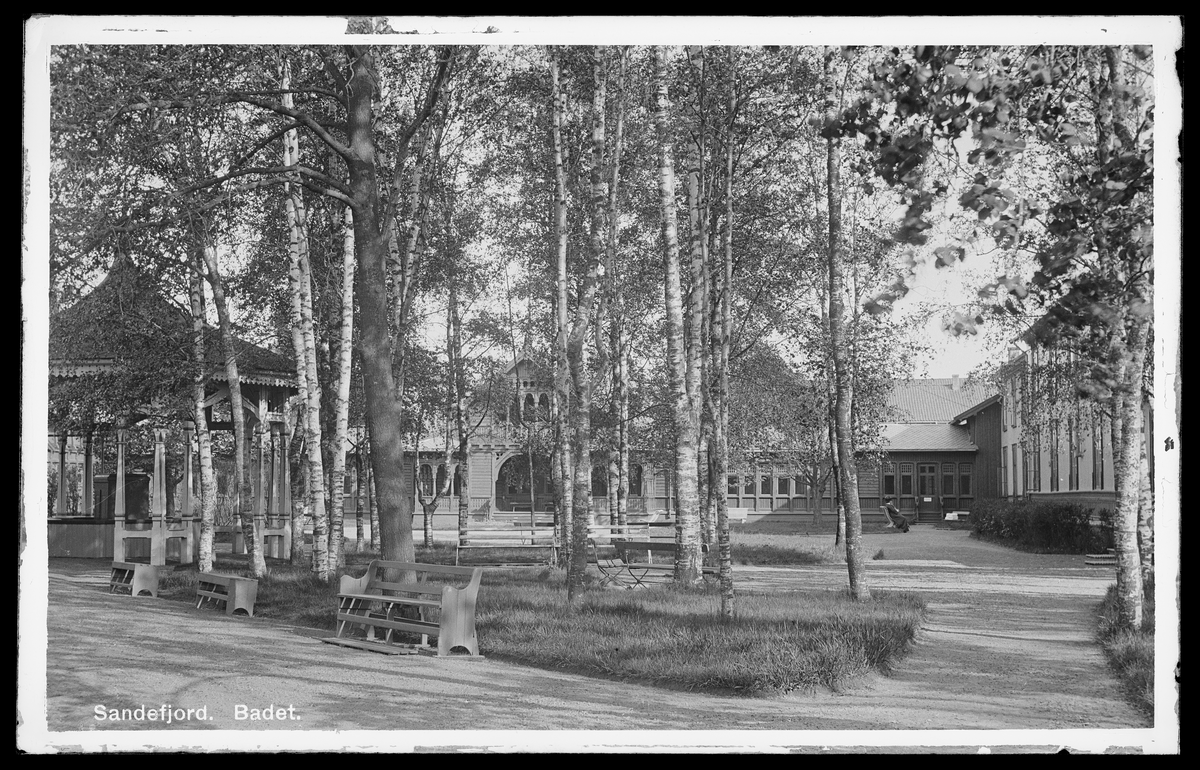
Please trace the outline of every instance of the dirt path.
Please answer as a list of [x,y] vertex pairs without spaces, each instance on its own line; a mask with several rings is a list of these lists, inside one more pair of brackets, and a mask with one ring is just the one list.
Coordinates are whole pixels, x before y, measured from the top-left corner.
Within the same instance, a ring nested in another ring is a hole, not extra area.
[[[1022,554],[970,540],[965,532],[916,527],[908,535],[866,535],[867,554],[883,549],[887,558],[870,563],[868,573],[873,590],[916,590],[929,601],[929,616],[914,650],[889,677],[874,677],[845,694],[818,693],[756,699],[690,694],[513,665],[497,660],[439,660],[415,656],[380,656],[322,644],[323,632],[253,619],[233,619],[179,603],[106,594],[104,570],[50,562],[46,693],[49,741],[87,746],[334,748],[348,737],[326,731],[380,731],[349,739],[349,744],[399,748],[497,745],[511,748],[613,746],[799,747],[821,741],[841,746],[955,745],[1042,749],[1068,743],[1135,744],[1148,722],[1124,701],[1094,639],[1094,609],[1113,577],[1111,568],[1086,567],[1081,557]],[[738,591],[843,590],[845,568],[743,568],[738,569]],[[181,710],[182,722],[98,720],[96,710],[157,708],[165,704]],[[278,709],[270,721],[237,718]]]

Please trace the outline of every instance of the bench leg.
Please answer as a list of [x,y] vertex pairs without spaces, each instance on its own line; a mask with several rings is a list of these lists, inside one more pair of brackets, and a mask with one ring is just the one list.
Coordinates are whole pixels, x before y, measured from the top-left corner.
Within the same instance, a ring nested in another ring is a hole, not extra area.
[[[350,598],[342,598],[339,609],[341,614],[353,614],[355,615],[366,614],[359,611],[363,608],[363,600]],[[347,627],[353,621],[343,620],[338,623],[336,637],[342,637]]]
[[440,658],[450,656],[453,649],[457,647],[463,647],[473,656],[479,656],[475,622],[475,604],[474,597],[465,595],[452,589],[444,598],[446,603],[440,615],[437,653]]

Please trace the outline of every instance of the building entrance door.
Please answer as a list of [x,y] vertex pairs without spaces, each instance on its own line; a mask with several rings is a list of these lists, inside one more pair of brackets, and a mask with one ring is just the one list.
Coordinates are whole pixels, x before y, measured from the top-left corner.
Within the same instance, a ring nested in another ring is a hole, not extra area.
[[917,479],[918,485],[916,502],[917,518],[918,522],[923,519],[927,521],[932,517],[936,520],[940,512],[940,504],[937,486],[937,465],[930,463],[917,464]]

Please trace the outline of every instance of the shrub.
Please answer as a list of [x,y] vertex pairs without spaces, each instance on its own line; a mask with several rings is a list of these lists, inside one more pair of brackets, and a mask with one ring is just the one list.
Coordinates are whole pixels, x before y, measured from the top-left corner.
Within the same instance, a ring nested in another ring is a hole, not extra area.
[[1101,550],[1111,545],[1111,512],[1102,510],[1099,515],[1102,524],[1099,528],[1092,526],[1093,510],[1077,503],[1019,498],[1010,500],[987,500],[978,502],[972,512],[972,528],[975,535],[995,540],[1026,550],[1053,553],[1086,553]]

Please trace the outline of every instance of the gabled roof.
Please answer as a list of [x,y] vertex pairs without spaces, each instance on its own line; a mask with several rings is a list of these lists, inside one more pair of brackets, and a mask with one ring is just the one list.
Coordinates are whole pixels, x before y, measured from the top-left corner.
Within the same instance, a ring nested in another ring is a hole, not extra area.
[[995,404],[1001,402],[1001,394],[996,394],[977,404],[976,404],[952,418],[952,422],[956,423],[966,419]]
[[975,452],[979,449],[970,439],[967,430],[961,426],[946,424],[914,424],[910,425],[893,423],[884,425],[883,436],[883,446],[889,452],[904,451],[932,451]]
[[948,423],[955,420],[955,416],[993,395],[994,386],[967,381],[963,378],[896,380],[888,405],[893,407],[893,418],[899,423]]

